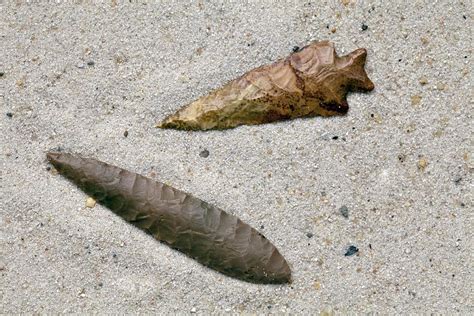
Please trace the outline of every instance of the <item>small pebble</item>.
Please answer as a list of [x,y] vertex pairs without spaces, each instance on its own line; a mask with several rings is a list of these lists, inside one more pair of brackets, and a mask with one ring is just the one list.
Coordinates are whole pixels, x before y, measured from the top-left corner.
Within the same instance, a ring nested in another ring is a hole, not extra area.
[[86,68],[85,67],[84,63],[80,62],[82,63],[77,64],[76,67],[80,69]]
[[362,31],[366,31],[368,28],[368,24],[367,26],[364,22],[361,27]]
[[340,137],[336,136],[333,136],[332,139],[334,140],[336,140]]
[[352,256],[358,253],[359,251],[359,249],[355,246],[352,245],[350,246],[349,247],[344,255],[345,256]]
[[340,207],[339,210],[339,211],[343,217],[348,218],[349,216],[349,211],[347,206],[344,205]]
[[313,233],[309,232],[307,234],[306,232],[306,236],[309,238],[311,238],[315,235]]
[[93,208],[96,204],[96,200],[91,197],[88,197],[86,200],[86,207],[91,208]]
[[419,83],[422,85],[426,85],[428,82],[427,78],[425,77],[423,77],[419,79]]
[[2,71],[0,71],[0,77],[3,77],[4,76],[4,72]]
[[192,313],[196,313],[197,311],[198,310],[194,307],[193,307],[190,312]]
[[426,158],[422,157],[421,157],[418,162],[417,165],[418,169],[422,171],[424,171],[426,168],[428,164],[428,162]]
[[295,53],[300,51],[300,47],[298,46],[294,46],[292,49],[293,53],[294,51]]
[[95,62],[91,60],[87,62],[87,65],[90,66],[94,66],[95,64]]
[[203,149],[205,150],[202,150],[199,154],[200,157],[207,158],[209,155],[210,154],[208,150],[207,149]]
[[59,174],[58,170],[56,168],[52,167],[49,167],[51,168],[47,171],[50,171],[53,176],[55,176]]
[[315,281],[313,285],[316,290],[319,290],[321,287],[321,283],[319,281]]
[[331,307],[326,307],[320,312],[320,316],[334,316],[335,314],[335,312],[333,308]]
[[125,130],[123,134],[124,137],[128,137],[129,132],[127,131],[129,130]]
[[7,112],[6,115],[7,117],[12,118],[13,117],[13,113],[9,112]]
[[436,86],[439,91],[444,91],[446,88],[446,84],[442,83],[438,83],[437,86]]
[[411,249],[407,248],[406,250],[405,248],[405,253],[408,254],[412,253],[411,252]]
[[422,97],[418,95],[415,95],[411,97],[411,104],[414,105],[419,105],[421,101]]

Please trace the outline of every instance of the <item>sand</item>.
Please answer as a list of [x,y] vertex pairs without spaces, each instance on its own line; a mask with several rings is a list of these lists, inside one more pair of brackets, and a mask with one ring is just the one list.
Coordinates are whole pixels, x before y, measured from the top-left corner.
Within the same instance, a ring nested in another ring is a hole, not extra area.
[[[270,313],[317,314],[323,312],[401,314],[425,313],[474,314],[472,249],[473,215],[473,152],[472,1],[335,1],[317,2],[262,0],[254,3],[223,1],[184,4],[177,1],[6,1],[0,2],[0,312],[6,314],[29,313],[238,313]],[[159,179],[225,209],[258,229],[279,248],[292,267],[293,284],[279,286],[250,284],[221,275],[176,252],[118,218],[103,206],[86,207],[87,196],[48,167],[44,153],[56,148],[92,157]],[[368,50],[367,72],[377,88],[371,93],[349,95],[350,112],[342,117],[302,119],[258,126],[245,126],[226,131],[190,132],[156,129],[154,124],[192,100],[253,68],[289,54],[293,47],[324,39],[332,40],[341,55],[363,46]],[[344,256],[351,245],[359,250],[351,256]]]

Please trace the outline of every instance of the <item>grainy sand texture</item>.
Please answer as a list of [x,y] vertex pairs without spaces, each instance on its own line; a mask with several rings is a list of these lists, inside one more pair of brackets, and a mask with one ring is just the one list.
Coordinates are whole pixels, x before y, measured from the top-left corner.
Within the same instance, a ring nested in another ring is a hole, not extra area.
[[[473,1],[273,1],[142,1],[1,1],[0,7],[0,313],[180,313],[337,314],[377,312],[383,314],[473,314],[473,145]],[[87,195],[50,169],[44,153],[57,148],[97,159],[155,178],[221,207],[259,230],[276,245],[291,265],[294,281],[289,285],[255,285],[232,279],[207,268],[136,229],[100,205],[86,207]],[[363,46],[368,50],[367,72],[377,88],[369,94],[349,94],[350,113],[341,117],[300,119],[273,124],[240,127],[226,131],[192,132],[156,129],[155,124],[187,103],[255,67],[288,55],[295,46],[304,46],[312,40],[331,40],[341,55]]]

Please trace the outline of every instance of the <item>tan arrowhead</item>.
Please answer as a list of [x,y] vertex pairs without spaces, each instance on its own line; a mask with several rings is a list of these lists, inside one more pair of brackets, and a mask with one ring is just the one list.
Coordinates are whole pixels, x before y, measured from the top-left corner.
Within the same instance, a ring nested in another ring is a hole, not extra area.
[[374,85],[368,77],[364,69],[367,52],[364,48],[358,49],[347,55],[342,57],[337,56],[333,43],[324,41],[312,43],[299,51],[291,54],[286,58],[279,60],[272,64],[259,67],[252,70],[207,95],[200,98],[167,118],[156,127],[189,130],[200,130],[232,128],[241,125],[251,125],[301,117],[326,116],[345,114],[348,110],[346,98],[347,93],[351,91],[369,91],[374,89]]

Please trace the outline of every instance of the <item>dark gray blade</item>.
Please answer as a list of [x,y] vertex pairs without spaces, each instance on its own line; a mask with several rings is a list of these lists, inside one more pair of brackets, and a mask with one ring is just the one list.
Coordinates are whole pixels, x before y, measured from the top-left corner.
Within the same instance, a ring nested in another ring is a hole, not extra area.
[[233,277],[255,283],[286,283],[291,281],[291,272],[288,264],[273,244],[257,231],[236,217],[190,195],[167,185],[140,175],[94,159],[85,158],[65,153],[48,153],[47,157],[60,173],[68,178],[96,200],[129,222],[149,233],[159,240],[197,260],[202,264]]

